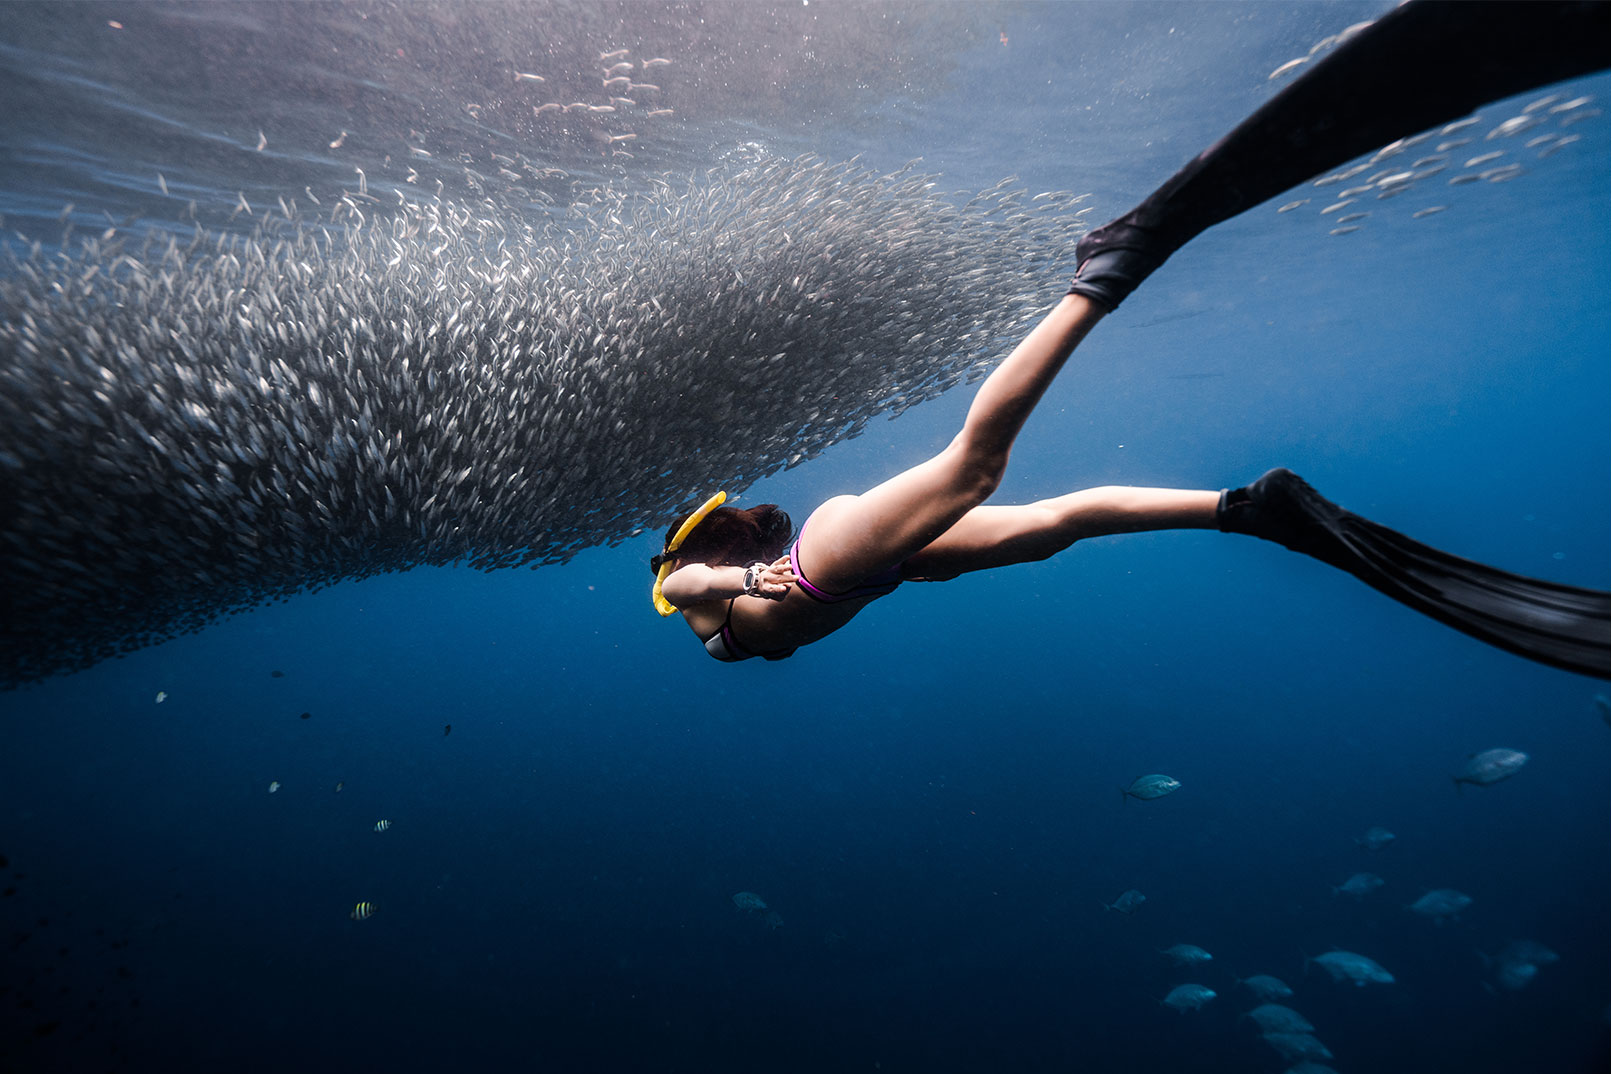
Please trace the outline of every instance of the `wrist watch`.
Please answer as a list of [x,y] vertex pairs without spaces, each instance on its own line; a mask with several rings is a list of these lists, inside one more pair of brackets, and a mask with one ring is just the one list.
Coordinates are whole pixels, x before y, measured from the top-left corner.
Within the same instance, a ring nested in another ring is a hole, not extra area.
[[758,562],[746,568],[743,578],[743,595],[755,596],[758,592],[762,572],[766,566]]

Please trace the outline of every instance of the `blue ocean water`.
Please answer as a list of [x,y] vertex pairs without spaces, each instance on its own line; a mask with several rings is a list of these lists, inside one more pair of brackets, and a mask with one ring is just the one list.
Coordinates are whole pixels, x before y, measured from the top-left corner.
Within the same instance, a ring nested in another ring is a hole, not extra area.
[[[1341,1072],[1607,1068],[1608,776],[1604,684],[1525,662],[1426,620],[1333,570],[1258,541],[1197,531],[1103,538],[1042,563],[902,591],[788,662],[719,666],[647,605],[649,535],[535,571],[416,570],[307,593],[78,673],[0,695],[0,1067],[19,1070],[538,1068],[584,1071],[1282,1070],[1285,1065],[1241,1016],[1254,1003],[1235,978],[1266,972],[1285,979]],[[1097,220],[1117,215],[1285,83],[1269,73],[1384,4],[1045,5],[10,5],[0,10],[6,118],[0,121],[0,209],[8,228],[49,244],[67,218],[176,226],[190,197],[208,226],[229,227],[238,192],[254,205],[368,176],[463,182],[456,154],[541,150],[576,182],[632,184],[705,166],[745,146],[898,167],[915,156],[950,186],[1090,190]],[[1310,188],[1211,230],[1181,251],[1083,345],[1024,433],[998,500],[1018,502],[1108,483],[1220,488],[1285,464],[1339,503],[1436,546],[1521,573],[1605,589],[1608,583],[1608,137],[1604,115],[1559,128],[1582,138],[1551,153],[1482,134],[1548,93],[1607,107],[1600,75],[1485,107],[1468,154],[1500,146],[1524,169],[1513,181],[1420,185],[1342,236]],[[678,124],[616,159],[587,144],[534,145],[507,74],[569,49],[620,46],[671,58],[662,80]],[[804,516],[827,496],[864,489],[944,446],[969,403],[963,387],[741,493]],[[1543,942],[1562,956],[1522,990],[1500,988],[1488,959],[1516,939]],[[1458,793],[1450,781],[1471,753],[1500,745],[1531,754],[1515,779]],[[1376,958],[1397,983],[1357,991],[1305,962],[1335,946]],[[1475,902],[1442,927],[1404,910],[1425,890],[1449,887]],[[1169,772],[1184,788],[1156,802],[1125,801],[1116,791],[1144,772]],[[1204,1010],[1180,1015],[1159,1000],[1189,978],[1220,993]],[[1187,941],[1215,954],[1206,968],[1177,972],[1158,950]],[[1387,882],[1358,903],[1330,890],[1361,869]],[[389,159],[414,130],[436,139],[432,158]],[[1129,887],[1149,897],[1130,917],[1102,908]],[[759,893],[782,924],[734,906],[740,891]],[[1399,835],[1378,853],[1354,844],[1374,824]]]

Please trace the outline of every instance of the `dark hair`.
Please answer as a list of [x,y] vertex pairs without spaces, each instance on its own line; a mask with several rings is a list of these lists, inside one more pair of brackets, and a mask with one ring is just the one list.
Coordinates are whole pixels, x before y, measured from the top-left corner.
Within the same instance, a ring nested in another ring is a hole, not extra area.
[[[793,527],[789,515],[774,504],[764,504],[745,510],[724,506],[716,508],[698,524],[671,558],[687,562],[699,562],[714,566],[747,566],[758,561],[771,562],[781,556],[793,537]],[[665,543],[670,543],[687,516],[668,528]],[[664,556],[654,556],[650,568],[657,571]]]

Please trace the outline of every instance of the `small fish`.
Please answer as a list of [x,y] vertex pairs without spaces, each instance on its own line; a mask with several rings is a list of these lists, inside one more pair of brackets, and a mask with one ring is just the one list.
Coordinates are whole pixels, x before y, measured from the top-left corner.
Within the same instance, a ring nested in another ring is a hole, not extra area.
[[1436,889],[1428,892],[1406,908],[1411,911],[1432,918],[1436,924],[1442,925],[1445,921],[1454,919],[1474,902],[1471,897],[1453,889]]
[[342,147],[348,132],[343,129],[336,139],[329,143],[329,149],[337,149]]
[[1286,203],[1277,209],[1277,213],[1284,213],[1292,211],[1308,203],[1311,199],[1305,198]]
[[611,136],[608,140],[612,143],[635,140],[638,136],[634,133],[627,133],[625,134]]
[[[642,61],[641,66],[646,69],[662,66],[668,66],[673,62],[669,59],[657,57]],[[1583,100],[1588,100],[1588,97]]]
[[338,781],[334,787],[334,792],[338,794],[342,792],[344,788],[344,781]]
[[610,77],[624,73],[633,70],[634,66],[630,61],[624,61],[613,64],[604,71],[605,77]]
[[599,54],[599,60],[602,63],[609,63],[623,58],[630,54],[630,50],[626,48],[622,48]]
[[738,909],[748,912],[755,912],[768,910],[768,906],[760,896],[752,892],[742,891],[732,895],[732,902]]
[[1238,979],[1237,983],[1245,985],[1262,1003],[1293,996],[1292,989],[1279,979],[1269,975],[1255,975],[1245,979]]
[[1465,784],[1488,786],[1509,778],[1522,768],[1529,759],[1527,754],[1513,749],[1497,748],[1471,755],[1461,772],[1452,778],[1458,790]]
[[1332,888],[1334,895],[1343,894],[1357,898],[1361,898],[1382,887],[1384,883],[1383,879],[1375,874],[1367,872],[1360,872],[1352,875],[1341,884]]
[[1440,134],[1446,136],[1474,125],[1480,122],[1481,117],[1477,116],[1473,116],[1457,121],[1451,123],[1442,128]]
[[1351,178],[1362,173],[1370,167],[1370,163],[1361,163],[1339,172],[1315,180],[1312,185],[1317,186],[1331,185]]
[[1318,964],[1336,981],[1348,981],[1358,987],[1363,987],[1368,984],[1394,984],[1394,977],[1378,963],[1366,956],[1344,950],[1335,950],[1314,958],[1306,959],[1306,967],[1312,962]]
[[1548,110],[1552,114],[1558,114],[1571,111],[1592,103],[1593,98],[1589,96],[1581,96],[1553,106]]
[[1464,166],[1470,168],[1477,167],[1488,162],[1504,156],[1504,150],[1496,150],[1480,154],[1468,160]]
[[1295,69],[1308,61],[1309,56],[1292,59],[1280,65],[1267,76],[1267,80],[1273,80]]
[[1442,153],[1453,151],[1455,149],[1471,144],[1472,139],[1468,138],[1461,138],[1439,143],[1435,148],[1437,152]]
[[1480,176],[1474,173],[1468,173],[1455,176],[1448,180],[1448,185],[1464,185],[1480,181]]
[[631,84],[631,80],[624,76],[618,76],[612,78],[604,79],[602,83],[604,89],[618,88],[628,88]]
[[299,719],[307,720],[311,718],[311,712],[304,711],[299,715]]
[[1537,99],[1524,106],[1522,110],[1524,114],[1532,113],[1555,103],[1560,100],[1561,94],[1552,94],[1545,97]]
[[373,829],[377,833],[386,831],[392,826],[392,822],[388,819],[381,819],[376,822]]
[[1179,966],[1192,965],[1212,961],[1213,957],[1211,953],[1198,946],[1190,944],[1177,944],[1160,952]]
[[515,75],[516,82],[525,81],[531,81],[540,83],[547,82],[543,76],[537,74],[517,71]]
[[670,116],[674,114],[673,108],[649,110],[646,115],[650,117],[659,117]]
[[1340,216],[1337,220],[1337,224],[1343,224],[1362,219],[1370,216],[1370,212],[1357,212]]
[[267,142],[266,136],[263,131],[260,130],[257,144],[256,151],[261,152],[266,148]]
[[363,901],[356,904],[349,915],[352,920],[359,921],[366,920],[375,914],[376,906],[371,902]]
[[1105,904],[1105,909],[1119,912],[1126,915],[1132,915],[1146,900],[1146,896],[1138,890],[1128,889],[1118,896],[1113,904]]
[[1248,1012],[1246,1016],[1255,1022],[1263,1033],[1312,1033],[1315,1028],[1307,1019],[1298,1012],[1288,1007],[1273,1003],[1265,1003]]
[[453,725],[450,723],[445,725],[444,726],[443,733],[444,737],[450,735],[452,730]]
[[534,115],[541,115],[551,112],[558,112],[563,110],[563,105],[551,102],[540,106],[533,106]]
[[1352,198],[1348,198],[1336,202],[1320,210],[1321,215],[1327,215],[1338,211],[1354,203],[1356,199]]
[[1581,135],[1573,134],[1560,137],[1539,151],[1538,158],[1545,159],[1573,143],[1581,140]]
[[1175,986],[1162,1001],[1163,1004],[1184,1013],[1187,1011],[1199,1009],[1216,997],[1217,992],[1201,984],[1188,983]]
[[169,191],[164,176],[160,173],[157,174],[157,179],[160,191],[165,196],[169,196]]
[[285,677],[285,673],[280,670],[271,670],[270,675],[273,678],[281,678]]
[[1497,957],[1502,961],[1527,962],[1541,965],[1558,963],[1561,958],[1558,953],[1542,944],[1532,941],[1523,940],[1508,944]]
[[1431,206],[1417,211],[1412,214],[1414,219],[1421,219],[1447,210],[1447,206],[1438,205],[1440,206]]
[[1485,140],[1501,137],[1509,137],[1538,125],[1545,120],[1541,116],[1519,115],[1504,121],[1485,135]]
[[1129,786],[1121,789],[1122,798],[1133,797],[1143,800],[1154,800],[1168,795],[1181,788],[1181,782],[1167,775],[1161,774],[1150,774],[1137,777]]
[[166,691],[159,691],[155,696],[155,703],[161,703],[165,701],[167,697]]
[[281,785],[278,781],[272,781],[268,786],[268,793],[272,794],[277,793]]
[[1336,236],[1350,234],[1356,232],[1360,229],[1359,225],[1348,225],[1342,227],[1334,228],[1329,231],[1329,235]]
[[658,85],[654,84],[629,82],[628,88],[629,92],[640,91],[646,91],[657,92],[662,88]]
[[1530,962],[1500,962],[1496,968],[1495,979],[1500,986],[1509,990],[1519,990],[1533,981],[1538,973],[1538,965]]

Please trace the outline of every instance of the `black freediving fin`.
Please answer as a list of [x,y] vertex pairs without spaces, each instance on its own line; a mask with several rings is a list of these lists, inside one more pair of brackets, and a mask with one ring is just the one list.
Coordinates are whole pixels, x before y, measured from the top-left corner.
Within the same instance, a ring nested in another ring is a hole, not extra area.
[[1345,571],[1399,602],[1481,640],[1540,663],[1594,677],[1607,678],[1612,647],[1612,595],[1525,577],[1439,551],[1344,509],[1326,499],[1290,470],[1275,468],[1245,488],[1223,492],[1216,517],[1219,529],[1268,539]]
[[1203,151],[1134,209],[1084,237],[1077,246],[1078,273],[1072,290],[1113,308],[1172,253],[1202,231],[1327,170],[1398,139],[1463,116],[1482,104],[1539,86],[1596,71],[1608,66],[1609,5],[1602,0],[1409,0],[1345,41],[1217,142]]

